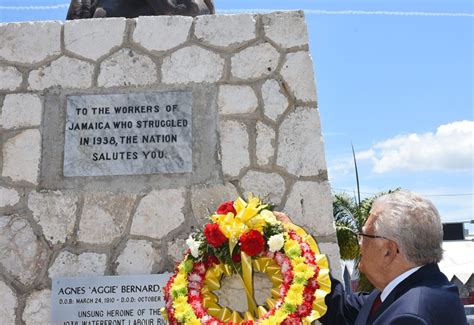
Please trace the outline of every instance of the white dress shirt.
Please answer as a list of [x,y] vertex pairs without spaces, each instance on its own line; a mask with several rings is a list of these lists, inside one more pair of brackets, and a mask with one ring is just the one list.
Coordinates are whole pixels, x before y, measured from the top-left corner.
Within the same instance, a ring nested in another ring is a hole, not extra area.
[[381,301],[383,302],[393,290],[397,285],[407,278],[412,274],[422,267],[423,266],[419,266],[408,270],[398,276],[389,283],[383,290],[380,297]]

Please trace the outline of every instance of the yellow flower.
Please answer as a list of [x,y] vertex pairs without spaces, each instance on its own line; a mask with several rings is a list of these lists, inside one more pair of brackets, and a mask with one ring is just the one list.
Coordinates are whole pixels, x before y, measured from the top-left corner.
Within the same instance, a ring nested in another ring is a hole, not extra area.
[[237,240],[240,236],[240,235],[248,230],[248,226],[230,212],[226,215],[216,215],[211,217],[214,222],[218,224],[220,229],[224,235],[228,238],[232,240]]
[[233,203],[236,211],[236,216],[231,212],[224,215],[215,214],[211,216],[211,220],[219,225],[219,227],[223,234],[232,241],[236,243],[240,236],[240,235],[253,229],[262,232],[266,222],[264,217],[257,212],[267,205],[261,205],[260,200],[256,197],[249,195],[248,203],[243,200],[244,199],[239,198]]
[[178,320],[182,320],[189,311],[192,310],[190,306],[187,301],[187,297],[185,296],[180,296],[173,300],[173,307],[175,311],[175,316]]
[[287,239],[285,243],[285,252],[288,252],[296,250],[300,250],[300,246],[296,240],[292,239]]
[[193,325],[201,325],[201,321],[197,318],[195,317],[193,317],[189,319],[186,323],[186,324]]
[[312,267],[308,267],[305,272],[305,278],[307,279],[311,279],[315,274],[315,272],[313,268]]
[[285,302],[297,306],[300,305],[303,301],[302,291],[301,294],[298,289],[294,289],[294,286],[298,284],[293,284],[295,285],[292,285],[287,293],[287,295],[285,298]]
[[248,221],[252,218],[257,215],[258,211],[267,206],[265,205],[260,205],[261,203],[259,198],[249,194],[248,200],[248,204],[242,199],[239,197],[235,202],[235,208],[237,213],[237,217],[246,223]]
[[173,282],[173,287],[187,287],[187,280],[185,275],[181,273],[178,273]]
[[283,322],[286,318],[288,316],[286,312],[281,309],[279,309],[275,312],[274,316],[276,325],[277,324],[279,324]]
[[293,284],[292,283],[290,290],[292,290],[294,293],[302,296],[304,291],[305,286],[301,284],[295,284],[297,283]]
[[179,311],[179,312],[175,310],[175,314],[174,314],[176,319],[182,321],[185,315],[185,312]]
[[304,257],[300,256],[296,257],[295,257],[291,259],[291,263],[293,267],[294,268],[295,268],[299,265],[301,264],[306,265],[307,265],[306,263],[306,259]]
[[247,222],[247,226],[251,229],[249,230],[256,230],[263,234],[263,228],[265,227],[266,223],[265,219],[259,214],[256,215],[256,216],[251,219]]
[[173,304],[179,305],[183,305],[187,304],[187,297],[185,296],[181,296],[174,299]]

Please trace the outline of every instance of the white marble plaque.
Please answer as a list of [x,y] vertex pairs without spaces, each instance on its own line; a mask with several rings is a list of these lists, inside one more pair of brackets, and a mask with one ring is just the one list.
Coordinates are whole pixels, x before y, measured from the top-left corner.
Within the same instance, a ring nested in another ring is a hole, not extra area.
[[172,273],[163,274],[124,276],[76,277],[60,277],[52,279],[51,312],[51,325],[127,325],[139,324],[156,325],[167,324],[159,309],[165,305],[163,289]]
[[67,106],[65,132],[64,157],[64,177],[81,176],[121,175],[166,173],[184,173],[192,171],[192,93],[188,91],[172,92],[84,95],[67,96]]

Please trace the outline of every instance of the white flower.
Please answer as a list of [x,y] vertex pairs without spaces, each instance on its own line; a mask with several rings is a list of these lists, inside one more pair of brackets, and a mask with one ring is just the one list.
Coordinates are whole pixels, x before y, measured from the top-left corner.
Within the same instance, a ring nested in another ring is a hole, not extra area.
[[199,248],[202,243],[201,241],[197,241],[190,235],[186,242],[187,245],[191,251],[191,255],[196,258],[200,257],[199,256]]
[[275,235],[274,235],[269,238],[268,243],[269,249],[271,252],[275,252],[280,250],[283,247],[284,243],[284,238],[283,233]]

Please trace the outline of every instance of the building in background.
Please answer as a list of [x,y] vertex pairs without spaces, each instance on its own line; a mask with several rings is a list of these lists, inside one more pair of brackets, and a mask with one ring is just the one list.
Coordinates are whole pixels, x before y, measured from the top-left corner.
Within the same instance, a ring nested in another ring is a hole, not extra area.
[[443,259],[439,264],[441,271],[448,277],[449,281],[457,286],[464,305],[474,305],[474,235],[468,231],[468,225],[474,223],[474,219],[473,221],[461,223],[451,223],[443,224],[444,235],[443,248],[444,252]]

